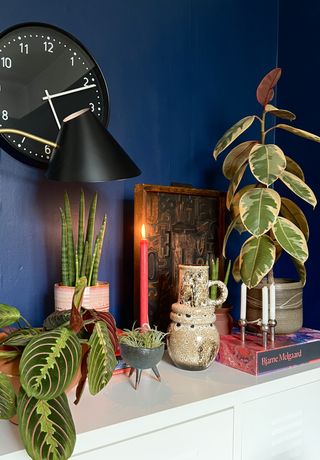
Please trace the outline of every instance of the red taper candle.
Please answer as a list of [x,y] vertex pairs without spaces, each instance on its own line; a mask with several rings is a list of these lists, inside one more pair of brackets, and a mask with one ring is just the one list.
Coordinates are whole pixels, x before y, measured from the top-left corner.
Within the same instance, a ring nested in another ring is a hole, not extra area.
[[145,236],[145,225],[143,224],[141,229],[140,252],[140,326],[142,327],[149,324],[148,313],[148,242]]

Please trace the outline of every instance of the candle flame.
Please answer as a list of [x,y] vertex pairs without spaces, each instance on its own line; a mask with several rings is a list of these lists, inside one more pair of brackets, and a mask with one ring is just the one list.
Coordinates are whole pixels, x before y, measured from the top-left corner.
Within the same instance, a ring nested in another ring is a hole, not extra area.
[[142,224],[141,231],[141,235],[142,239],[145,239],[145,226],[146,225]]

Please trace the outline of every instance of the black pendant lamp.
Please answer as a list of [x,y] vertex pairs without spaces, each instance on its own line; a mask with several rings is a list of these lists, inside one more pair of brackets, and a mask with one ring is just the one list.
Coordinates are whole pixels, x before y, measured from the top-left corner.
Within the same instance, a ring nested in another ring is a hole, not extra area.
[[140,170],[113,137],[102,125],[88,107],[70,115],[64,119],[56,141],[58,146],[53,151],[46,174],[48,179],[60,181],[91,182],[98,182],[116,180],[134,177],[142,173]]

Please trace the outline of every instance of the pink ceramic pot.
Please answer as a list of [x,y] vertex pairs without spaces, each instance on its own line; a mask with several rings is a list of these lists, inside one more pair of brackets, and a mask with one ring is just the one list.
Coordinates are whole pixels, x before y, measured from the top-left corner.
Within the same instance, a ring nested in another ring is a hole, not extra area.
[[215,312],[216,318],[215,325],[220,335],[229,335],[233,326],[233,319],[230,313],[230,311],[232,307],[228,306],[224,306],[221,308],[216,308]]
[[[109,283],[105,282],[98,282],[97,286],[86,287],[84,293],[81,306],[86,309],[94,309],[98,311],[102,311],[106,312],[109,311]],[[72,305],[72,300],[75,288],[74,287],[64,286],[57,283],[54,286],[55,311],[71,310]]]

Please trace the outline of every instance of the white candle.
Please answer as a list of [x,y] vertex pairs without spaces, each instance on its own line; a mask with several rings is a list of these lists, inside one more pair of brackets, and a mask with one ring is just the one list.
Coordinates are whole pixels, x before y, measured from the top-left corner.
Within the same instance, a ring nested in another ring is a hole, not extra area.
[[275,320],[276,318],[276,306],[275,289],[275,285],[273,282],[270,287],[270,320]]
[[267,323],[268,325],[268,287],[266,286],[265,285],[262,289],[262,324],[266,325]]
[[247,288],[245,284],[243,283],[242,282],[241,289],[241,295],[240,314],[240,319],[246,319],[246,312],[247,294]]

